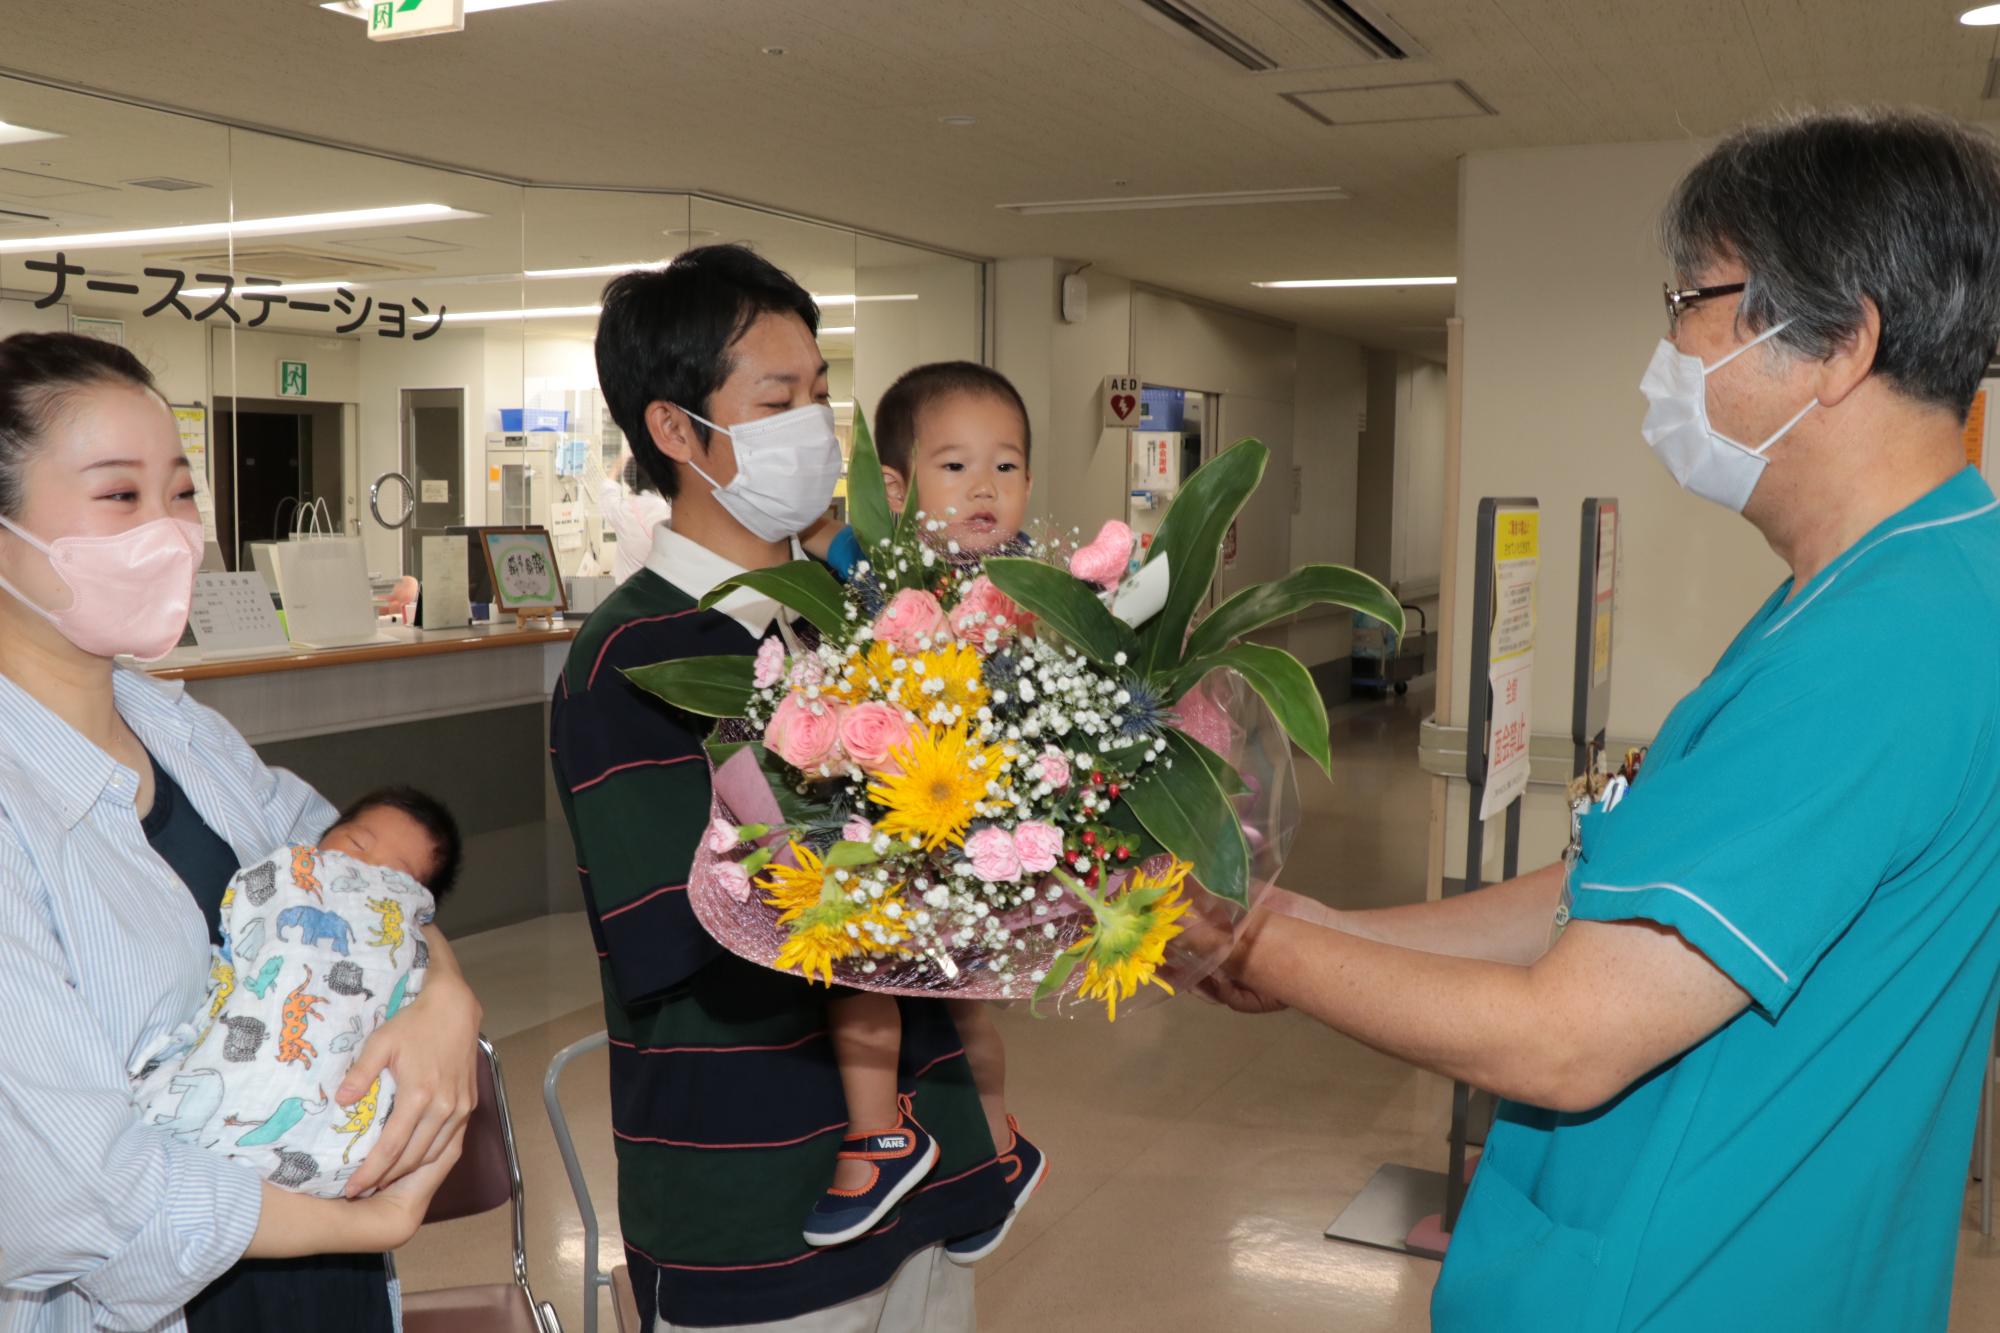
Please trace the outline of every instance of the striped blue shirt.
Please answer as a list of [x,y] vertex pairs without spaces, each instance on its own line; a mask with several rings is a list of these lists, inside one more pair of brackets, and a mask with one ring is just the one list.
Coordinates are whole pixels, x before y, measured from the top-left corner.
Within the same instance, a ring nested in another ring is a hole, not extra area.
[[[139,1120],[128,1089],[134,1058],[203,1003],[211,955],[204,920],[192,896],[149,845],[134,807],[139,778],[0,675],[0,1074],[0,1333],[80,1333],[93,1329],[178,1331],[184,1304],[243,1255],[259,1220],[261,1181],[255,1170],[174,1140]],[[113,680],[119,713],[204,818],[246,864],[287,842],[315,842],[335,817],[332,807],[294,774],[267,768],[229,722],[172,685],[120,667]]]

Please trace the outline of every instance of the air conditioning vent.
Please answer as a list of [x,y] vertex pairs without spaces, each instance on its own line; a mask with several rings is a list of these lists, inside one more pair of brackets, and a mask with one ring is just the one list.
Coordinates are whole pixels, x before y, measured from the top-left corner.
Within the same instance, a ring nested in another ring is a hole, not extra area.
[[1168,22],[1188,33],[1245,69],[1258,72],[1278,69],[1278,61],[1185,0],[1137,0],[1141,4]]
[[431,271],[425,268],[346,254],[333,254],[301,247],[269,245],[237,248],[233,254],[226,248],[171,252],[157,256],[191,270],[197,268],[292,281],[306,281],[350,278],[362,281]]
[[127,186],[167,192],[176,192],[212,188],[205,183],[168,176],[135,179],[121,182]]
[[1394,26],[1386,17],[1367,14],[1358,6],[1345,0],[1298,0],[1303,6],[1336,28],[1348,39],[1381,59],[1404,60],[1412,57],[1412,51],[1390,33]]

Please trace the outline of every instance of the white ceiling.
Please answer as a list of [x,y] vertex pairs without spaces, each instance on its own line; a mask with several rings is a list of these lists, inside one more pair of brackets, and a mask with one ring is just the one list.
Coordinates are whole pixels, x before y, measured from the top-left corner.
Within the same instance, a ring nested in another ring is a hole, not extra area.
[[[1959,0],[1396,0],[1373,12],[1413,40],[1419,59],[1371,61],[1299,0],[1188,0],[1278,60],[1279,69],[1252,74],[1131,0],[579,0],[471,15],[463,35],[371,45],[360,23],[301,0],[232,5],[140,0],[71,0],[9,24],[0,63],[11,69],[220,117],[533,181],[708,191],[977,255],[1062,255],[1191,294],[1395,346],[1424,347],[1451,306],[1451,288],[1280,293],[1250,286],[1256,279],[1452,273],[1456,256],[1456,158],[1466,150],[1709,136],[1774,108],[1848,101],[1920,102],[1978,121],[1994,114],[1983,95],[1996,35],[1955,24]],[[107,110],[103,134],[61,123],[69,139],[0,149],[0,165],[112,183],[158,172],[221,181],[234,163],[238,214],[257,153],[272,206],[325,195],[311,207],[357,207],[353,168],[330,154],[174,123],[148,134]],[[594,261],[534,254],[538,233],[591,255],[688,223],[685,201],[594,202],[567,215],[531,197],[525,229],[530,267]],[[998,205],[1055,199],[1333,185],[1351,192],[1342,202],[1022,217]],[[0,208],[45,204],[116,218],[136,207],[197,209],[189,195],[97,191],[50,198],[62,186],[0,173]],[[375,164],[364,203],[408,202],[423,173]],[[20,85],[0,85],[0,119],[30,124],[54,107]],[[1330,117],[1443,117],[1326,125],[1300,102]]]

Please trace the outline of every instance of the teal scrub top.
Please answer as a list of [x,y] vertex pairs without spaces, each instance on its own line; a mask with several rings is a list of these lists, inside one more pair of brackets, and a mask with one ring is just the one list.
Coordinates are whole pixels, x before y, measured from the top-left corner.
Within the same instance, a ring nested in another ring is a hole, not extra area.
[[1443,1333],[1587,1330],[1945,1330],[1974,1122],[2000,991],[2000,503],[1969,468],[1860,540],[1802,590],[1781,586],[1663,726],[1629,795],[1609,813],[1588,815],[1565,895],[1571,920],[1656,922],[1675,929],[1750,996],[1751,1008],[1599,1109],[1574,1115],[1503,1102],[1433,1295],[1433,1327]]

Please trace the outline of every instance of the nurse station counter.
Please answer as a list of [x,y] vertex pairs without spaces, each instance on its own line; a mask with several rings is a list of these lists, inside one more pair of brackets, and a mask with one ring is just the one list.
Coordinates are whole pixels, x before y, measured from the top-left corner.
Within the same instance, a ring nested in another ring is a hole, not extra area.
[[581,617],[521,629],[511,624],[428,631],[385,624],[387,641],[351,648],[202,659],[192,650],[179,650],[150,669],[158,679],[183,681],[190,696],[218,711],[241,731],[267,763],[295,771],[338,807],[378,786],[407,783],[439,798],[453,811],[465,839],[465,860],[457,888],[439,909],[439,925],[454,936],[576,906],[574,859],[548,765],[548,702]]

